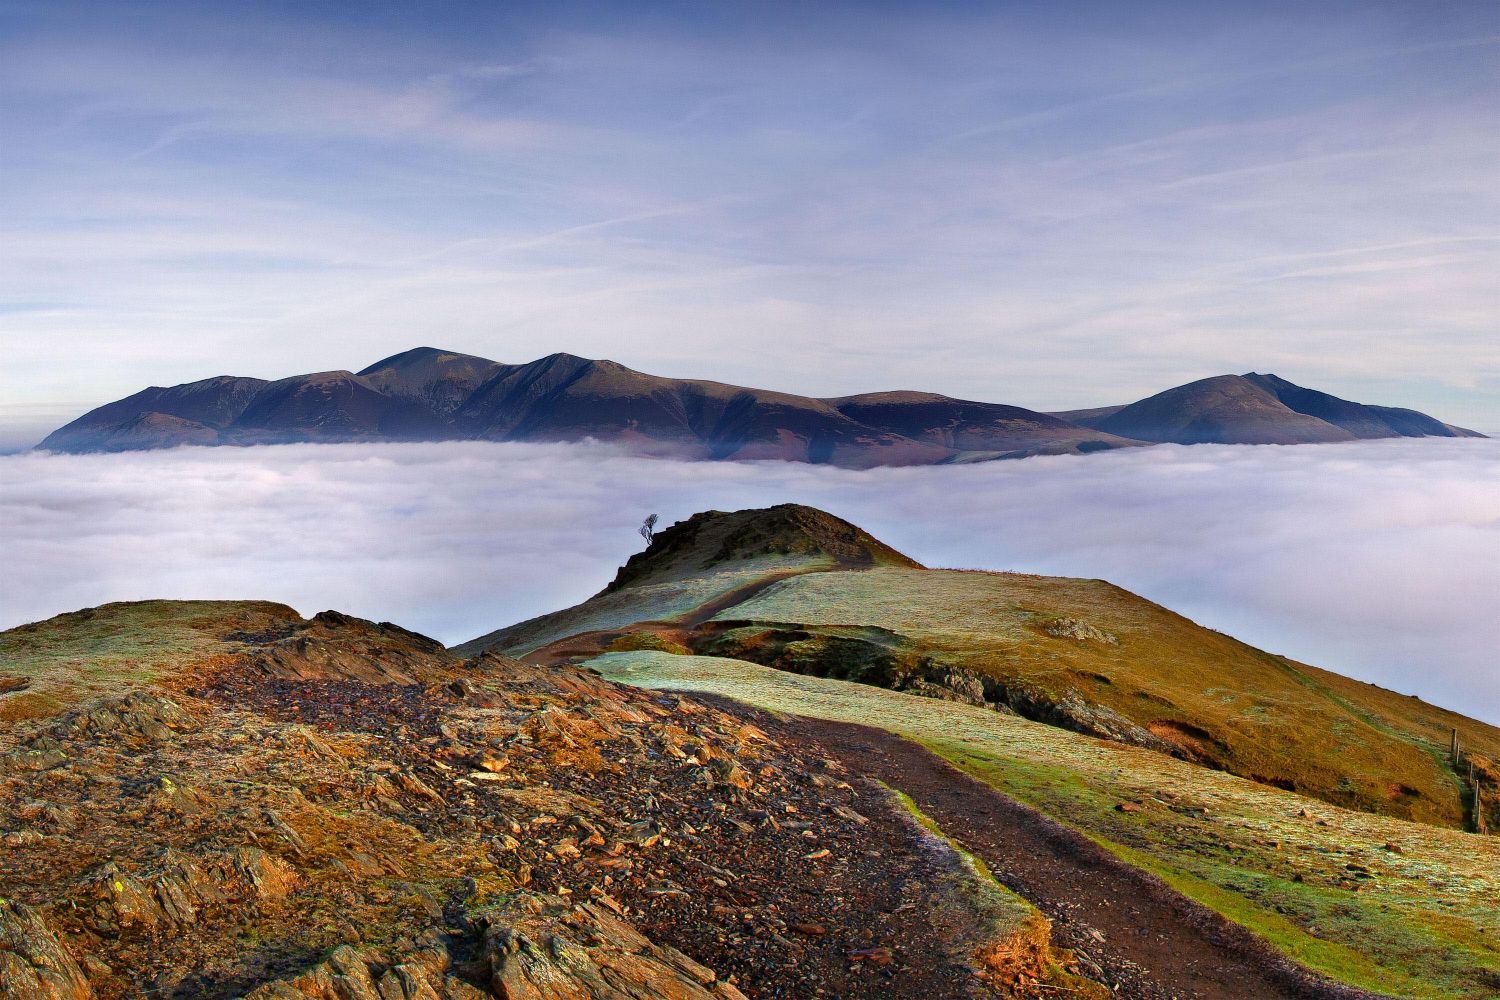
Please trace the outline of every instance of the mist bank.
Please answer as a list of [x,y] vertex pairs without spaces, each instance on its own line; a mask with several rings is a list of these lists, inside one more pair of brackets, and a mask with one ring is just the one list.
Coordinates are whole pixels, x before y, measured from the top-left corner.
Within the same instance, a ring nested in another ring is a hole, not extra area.
[[20,454],[0,457],[0,552],[8,569],[0,597],[0,628],[107,601],[149,598],[261,598],[285,601],[306,614],[328,608],[403,624],[451,643],[581,600],[600,589],[641,542],[634,529],[648,512],[669,523],[699,511],[801,501],[846,517],[928,565],[1104,578],[1255,645],[1500,723],[1500,695],[1492,659],[1500,640],[1500,441],[1415,439],[1290,447],[1174,446],[969,466],[851,470],[791,463],[707,463],[641,459],[602,446],[464,443],[194,448],[116,455]]

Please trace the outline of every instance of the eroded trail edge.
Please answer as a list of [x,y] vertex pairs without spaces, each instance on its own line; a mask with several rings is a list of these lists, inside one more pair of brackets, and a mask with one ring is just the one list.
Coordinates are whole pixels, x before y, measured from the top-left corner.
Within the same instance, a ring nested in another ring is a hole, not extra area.
[[922,746],[880,729],[812,718],[773,716],[727,699],[697,694],[697,698],[755,717],[755,723],[779,739],[814,744],[849,768],[905,792],[944,832],[986,863],[1000,881],[1038,907],[1053,922],[1055,943],[1076,950],[1120,996],[1144,1000],[1282,998],[1293,1000],[1375,1000],[1379,995],[1328,981],[1290,960],[1247,930],[1187,898],[1153,876],[1122,861],[1087,838],[955,768]]

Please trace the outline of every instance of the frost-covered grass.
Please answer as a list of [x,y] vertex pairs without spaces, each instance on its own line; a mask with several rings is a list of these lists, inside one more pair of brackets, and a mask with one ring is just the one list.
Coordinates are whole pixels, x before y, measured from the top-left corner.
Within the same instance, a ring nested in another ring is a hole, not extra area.
[[[1459,786],[1443,758],[1452,725],[1469,747],[1500,757],[1500,730],[1394,693],[1275,656],[1214,631],[1104,581],[1018,574],[881,568],[863,573],[824,572],[791,577],[720,613],[717,617],[820,626],[877,626],[898,633],[941,661],[1044,690],[1055,699],[1071,693],[1120,713],[1190,753],[1234,773],[1305,791],[1341,805],[1457,827],[1464,819]],[[1056,626],[1066,622],[1081,639]]]
[[500,651],[520,657],[560,639],[586,632],[615,630],[643,622],[675,623],[718,599],[780,573],[808,572],[829,567],[832,563],[825,558],[775,555],[739,561],[690,575],[653,583],[637,583],[618,591],[598,595],[582,604],[538,617],[468,642],[457,648],[460,653],[476,652],[501,638]]
[[[1126,860],[1159,874],[1186,894],[1237,921],[1313,969],[1347,982],[1394,995],[1422,998],[1468,998],[1495,993],[1489,970],[1500,969],[1500,840],[1354,811],[1156,754],[965,705],[918,698],[864,685],[795,675],[741,661],[644,652],[611,653],[588,662],[609,678],[639,686],[718,693],[775,711],[874,725],[916,740],[980,779],[1091,836]],[[1142,803],[1140,812],[1119,812],[1113,807],[1124,800]]]
[[120,693],[125,687],[149,682],[176,667],[192,665],[213,654],[229,651],[221,637],[237,629],[254,630],[276,623],[302,620],[291,608],[267,601],[147,601],[111,604],[67,614],[0,632],[0,676],[22,677],[31,681],[29,688],[0,697],[0,722],[55,714],[79,700],[95,695]]

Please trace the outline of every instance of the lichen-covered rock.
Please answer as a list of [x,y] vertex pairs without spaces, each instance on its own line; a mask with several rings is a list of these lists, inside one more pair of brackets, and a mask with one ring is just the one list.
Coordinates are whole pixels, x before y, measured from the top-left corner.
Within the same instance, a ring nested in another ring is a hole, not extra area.
[[37,746],[0,754],[0,774],[18,774],[44,771],[59,766],[68,760],[67,755],[57,748],[50,746]]
[[744,1000],[743,994],[730,984],[719,982],[715,973],[675,949],[654,943],[625,921],[592,904],[573,906],[558,897],[524,896],[502,908],[472,915],[471,923],[482,936],[478,959],[456,966],[438,931],[430,931],[416,948],[387,961],[374,949],[343,945],[304,974],[255,988],[243,1000]]
[[505,1000],[743,1000],[743,994],[732,985],[718,981],[715,973],[675,949],[653,943],[630,924],[592,903],[571,907],[559,900],[538,896],[525,901],[533,912],[516,920],[511,911],[478,917],[485,925],[483,955],[488,964],[491,993]]
[[1118,644],[1118,637],[1097,627],[1073,618],[1061,617],[1045,622],[1042,630],[1052,637],[1072,639],[1078,641],[1092,641],[1110,645]]
[[81,910],[84,921],[95,933],[108,938],[128,938],[180,931],[196,923],[203,909],[224,905],[229,898],[242,901],[239,905],[272,902],[286,897],[298,883],[296,873],[286,862],[257,848],[245,846],[226,854],[217,853],[199,858],[169,850],[149,871],[128,871],[112,861],[94,873],[91,904]]
[[1084,734],[1142,747],[1173,755],[1181,755],[1181,749],[1113,709],[1087,700],[1076,691],[1068,690],[1058,697],[1030,684],[1011,684],[1005,690],[1005,704],[1024,717]]
[[394,963],[384,961],[376,951],[345,945],[334,950],[327,959],[297,977],[263,985],[246,995],[245,1000],[484,1000],[489,995],[450,973],[451,960],[447,951],[434,943],[413,951]]
[[[1003,685],[993,677],[980,674],[970,669],[946,666],[936,666],[928,668],[921,680],[912,682],[904,689],[929,696],[981,706],[1004,700],[1005,692]],[[951,692],[951,695],[930,691],[932,686]]]
[[169,697],[149,691],[133,691],[126,694],[102,699],[61,719],[53,729],[53,735],[61,739],[109,735],[138,739],[156,743],[170,738],[174,730],[191,725],[190,714]]
[[91,1000],[95,994],[78,965],[63,947],[37,911],[17,902],[0,899],[0,996],[10,1000]]

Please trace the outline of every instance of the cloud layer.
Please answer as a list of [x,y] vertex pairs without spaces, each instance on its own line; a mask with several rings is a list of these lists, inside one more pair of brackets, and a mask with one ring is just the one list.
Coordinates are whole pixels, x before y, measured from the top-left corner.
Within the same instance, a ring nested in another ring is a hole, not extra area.
[[298,446],[180,450],[116,456],[0,456],[0,554],[7,568],[0,596],[0,628],[107,601],[155,597],[276,599],[309,613],[329,607],[371,618],[393,620],[451,643],[582,599],[597,591],[640,543],[633,529],[651,511],[669,523],[697,511],[798,501],[833,510],[929,565],[1103,577],[1254,645],[1406,692],[1500,724],[1495,652],[1500,646],[1500,441],[1398,440],[1327,446],[1261,447],[1176,446],[965,467],[855,471],[787,464],[680,463],[629,458],[602,447],[482,444]]

